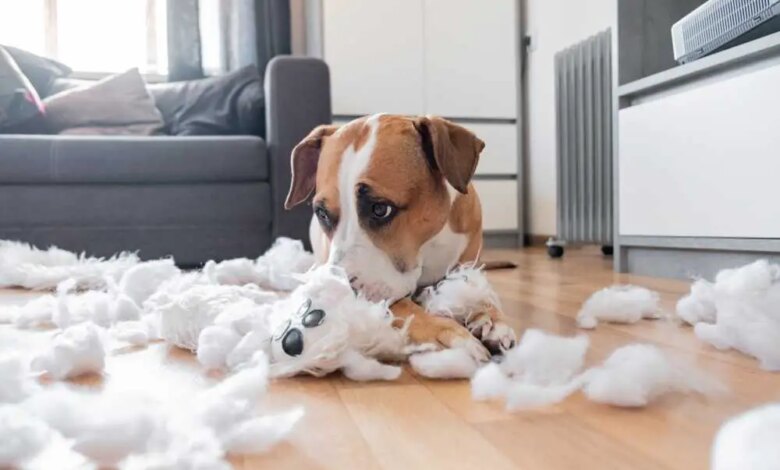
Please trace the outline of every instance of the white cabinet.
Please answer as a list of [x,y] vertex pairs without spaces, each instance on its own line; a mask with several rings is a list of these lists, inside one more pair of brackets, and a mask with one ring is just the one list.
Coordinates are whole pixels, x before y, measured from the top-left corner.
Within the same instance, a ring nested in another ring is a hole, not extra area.
[[516,0],[423,0],[424,8],[425,66],[425,112],[450,117],[516,118],[517,92],[516,74],[518,51]]
[[421,0],[323,0],[323,14],[324,56],[330,67],[333,109],[335,115],[362,115],[383,112],[398,114],[424,114],[423,16]]
[[780,172],[780,133],[777,129],[777,111],[780,107],[780,66],[776,65],[657,96],[619,111],[619,199],[620,235],[691,237],[780,238],[780,219],[778,179]]
[[379,113],[414,115],[431,114],[449,118],[469,129],[487,143],[476,172],[479,178],[475,183],[482,199],[485,231],[513,232],[520,228],[518,181],[519,169],[518,77],[520,25],[518,7],[520,0],[323,0],[323,57],[330,67],[334,121],[341,124],[355,116]]
[[324,56],[330,67],[334,115],[360,115],[381,112],[404,114],[434,114],[452,118],[516,119],[517,113],[517,65],[519,56],[517,30],[517,0],[324,0],[323,5]]
[[516,181],[512,180],[476,180],[473,183],[477,190],[481,202],[483,217],[483,230],[488,231],[494,231],[517,230],[519,220],[518,203],[518,186]]
[[518,171],[518,143],[517,126],[513,124],[493,123],[477,123],[469,122],[460,124],[469,129],[485,142],[486,146],[481,154],[476,173],[480,175],[515,175]]

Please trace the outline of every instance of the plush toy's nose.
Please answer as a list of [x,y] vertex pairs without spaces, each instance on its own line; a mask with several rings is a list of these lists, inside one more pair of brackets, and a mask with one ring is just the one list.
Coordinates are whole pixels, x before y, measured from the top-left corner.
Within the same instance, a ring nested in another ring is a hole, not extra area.
[[302,332],[296,328],[290,328],[285,334],[282,340],[282,348],[285,353],[290,356],[299,356],[303,351],[304,345]]

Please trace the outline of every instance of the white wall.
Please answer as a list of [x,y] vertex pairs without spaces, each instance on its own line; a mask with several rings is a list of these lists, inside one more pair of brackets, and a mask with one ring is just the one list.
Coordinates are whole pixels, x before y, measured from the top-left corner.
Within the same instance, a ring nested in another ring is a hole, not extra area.
[[616,21],[616,10],[617,0],[526,0],[526,33],[533,39],[526,66],[527,80],[527,92],[526,96],[528,140],[528,202],[530,233],[540,235],[552,235],[556,233],[556,146],[554,76],[554,53],[595,33],[613,26]]

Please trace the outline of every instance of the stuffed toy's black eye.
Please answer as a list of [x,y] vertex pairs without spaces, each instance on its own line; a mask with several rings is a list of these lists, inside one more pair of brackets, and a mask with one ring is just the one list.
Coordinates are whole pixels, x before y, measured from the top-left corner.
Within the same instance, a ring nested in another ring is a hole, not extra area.
[[303,319],[302,322],[303,325],[308,328],[312,328],[318,326],[323,323],[326,315],[324,311],[319,309],[315,309],[306,314]]
[[303,336],[302,332],[298,329],[293,328],[286,332],[282,340],[282,348],[285,353],[290,356],[299,356],[303,351],[304,347]]

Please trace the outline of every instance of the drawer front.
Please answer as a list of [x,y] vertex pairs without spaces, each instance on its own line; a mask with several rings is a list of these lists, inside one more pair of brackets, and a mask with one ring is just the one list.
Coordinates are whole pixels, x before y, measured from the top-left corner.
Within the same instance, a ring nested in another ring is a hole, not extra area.
[[[458,123],[473,132],[487,144],[480,157],[476,173],[480,175],[516,175],[518,166],[518,144],[517,127],[513,124],[473,123]],[[341,126],[349,122],[343,119],[334,119],[333,124]]]
[[518,166],[518,144],[517,127],[513,124],[498,124],[465,123],[460,124],[469,129],[485,142],[486,146],[481,155],[476,174],[487,175],[516,175]]
[[518,189],[517,182],[512,180],[503,181],[499,180],[476,180],[474,184],[478,192],[481,201],[483,216],[483,228],[486,231],[497,230],[516,230],[518,226]]
[[780,133],[777,129],[777,111],[780,107],[780,66],[773,66],[698,87],[689,87],[675,94],[670,94],[619,111],[619,223],[621,235],[640,235],[701,237],[780,238],[780,187],[777,182],[780,171]]

